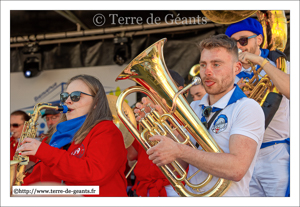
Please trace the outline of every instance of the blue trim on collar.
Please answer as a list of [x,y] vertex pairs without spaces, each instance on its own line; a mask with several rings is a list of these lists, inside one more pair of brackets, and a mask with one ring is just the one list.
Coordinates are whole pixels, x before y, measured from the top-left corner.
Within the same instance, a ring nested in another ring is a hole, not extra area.
[[[209,116],[211,112],[213,113],[223,109],[215,107],[211,108],[211,106],[207,106],[205,107],[204,103],[202,103],[198,105],[201,106],[202,110],[202,114],[201,121],[207,129],[207,121],[205,117],[209,117]],[[238,100],[244,97],[247,97],[241,89],[235,84],[234,83],[235,89],[232,94],[227,104],[224,108],[225,108],[229,105],[236,102]]]
[[236,76],[241,79],[241,78],[245,78],[243,79],[247,78],[251,79],[253,77],[254,73],[253,72],[250,74],[243,71],[238,74]]
[[238,84],[234,84],[235,88],[235,89],[230,99],[227,104],[227,106],[231,104],[236,102],[238,100],[244,97],[247,97],[244,93],[237,85]]
[[[269,50],[267,49],[260,49],[261,51],[261,55],[260,56],[264,58],[267,58],[269,54]],[[256,69],[257,70],[261,67],[258,65]]]
[[[213,113],[217,111],[222,110],[222,108],[214,107],[210,110],[213,110],[210,112],[214,112]],[[202,107],[202,111],[203,110],[208,107],[211,107],[209,106],[205,107],[203,103]]]
[[[227,104],[224,108],[229,105],[236,102],[238,100],[242,98],[247,97],[243,91],[236,85],[238,84],[234,84],[235,89],[234,90]],[[202,109],[202,110],[207,107],[208,107],[210,106],[205,106],[205,103],[200,103],[199,105]],[[222,109],[215,107],[214,107],[212,108],[212,112],[215,112]]]

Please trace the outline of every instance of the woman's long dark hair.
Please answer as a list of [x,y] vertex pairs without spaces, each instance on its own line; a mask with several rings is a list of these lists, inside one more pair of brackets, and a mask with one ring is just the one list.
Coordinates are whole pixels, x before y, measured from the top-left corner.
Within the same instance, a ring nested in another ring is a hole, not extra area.
[[[94,126],[100,122],[104,120],[111,120],[113,119],[112,114],[110,110],[108,102],[104,88],[100,81],[96,78],[92,76],[88,75],[77,75],[69,80],[67,84],[67,86],[72,82],[75,80],[80,80],[84,82],[88,87],[90,91],[90,94],[94,96],[92,105],[88,113],[85,121],[79,130],[76,132],[72,141],[74,141],[76,145],[77,144],[81,143]],[[59,123],[67,120],[65,114],[63,114],[60,119]],[[55,131],[56,131],[56,127],[54,127],[55,130],[49,133],[49,139],[53,135]]]

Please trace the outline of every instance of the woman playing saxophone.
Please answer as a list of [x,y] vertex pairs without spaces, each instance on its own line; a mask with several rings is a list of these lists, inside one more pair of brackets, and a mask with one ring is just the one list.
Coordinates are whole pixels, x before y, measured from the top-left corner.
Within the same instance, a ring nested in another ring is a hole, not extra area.
[[63,115],[56,127],[55,133],[50,133],[51,140],[49,144],[29,138],[25,138],[21,146],[17,150],[23,155],[34,155],[41,161],[34,168],[33,173],[24,180],[24,186],[38,182],[51,182],[64,183],[67,185],[94,185],[99,186],[99,195],[92,196],[127,196],[126,191],[126,181],[124,173],[127,160],[123,138],[121,133],[112,121],[113,118],[111,113],[103,86],[98,79],[88,75],[78,75],[69,80],[66,91],[60,94],[60,100],[68,107],[69,111]]

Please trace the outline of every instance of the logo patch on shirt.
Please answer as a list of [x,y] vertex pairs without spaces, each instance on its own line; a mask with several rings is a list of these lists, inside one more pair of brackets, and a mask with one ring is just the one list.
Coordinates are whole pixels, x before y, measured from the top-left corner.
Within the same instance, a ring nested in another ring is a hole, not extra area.
[[81,144],[81,146],[76,149],[75,148],[71,154],[72,155],[78,158],[81,158],[83,155],[85,151],[85,148],[83,144]]
[[228,119],[226,115],[222,114],[223,115],[219,115],[217,119],[215,120],[213,125],[211,129],[214,133],[218,134],[226,129],[228,124]]

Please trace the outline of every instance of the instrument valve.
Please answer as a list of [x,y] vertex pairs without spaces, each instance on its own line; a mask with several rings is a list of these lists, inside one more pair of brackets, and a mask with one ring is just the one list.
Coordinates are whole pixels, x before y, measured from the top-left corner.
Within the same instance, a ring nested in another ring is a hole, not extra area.
[[146,108],[142,108],[140,111],[146,114],[145,109]]
[[152,110],[154,108],[152,108],[150,103],[148,103],[147,106],[148,107]]

